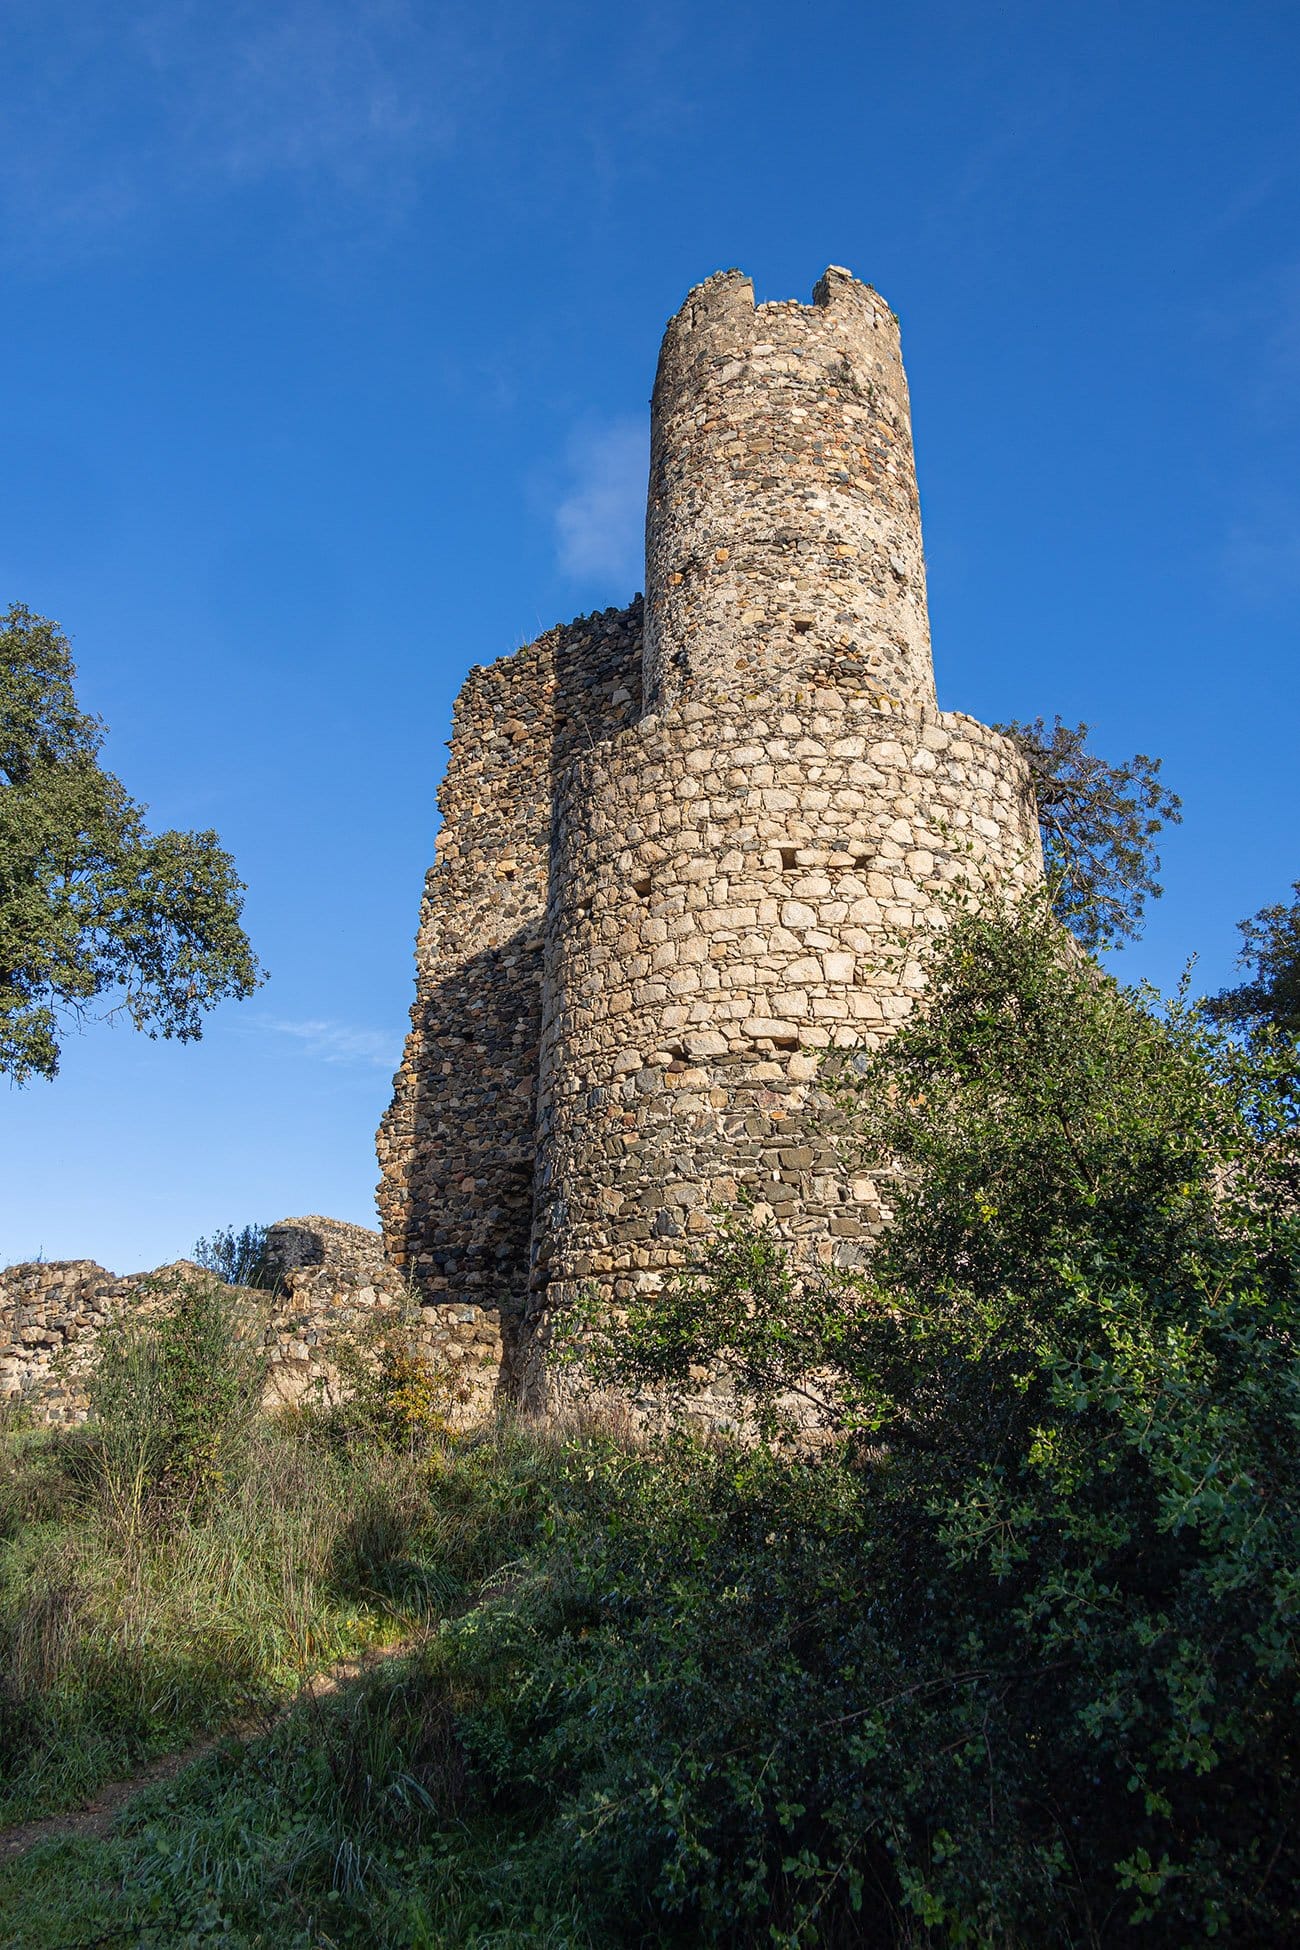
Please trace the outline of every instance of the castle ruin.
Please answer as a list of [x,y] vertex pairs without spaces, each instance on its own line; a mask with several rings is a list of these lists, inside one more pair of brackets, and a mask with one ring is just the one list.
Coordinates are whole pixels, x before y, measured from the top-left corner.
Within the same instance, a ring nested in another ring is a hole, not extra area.
[[894,314],[874,290],[832,267],[804,303],[755,304],[751,280],[732,270],[695,287],[666,330],[654,388],[644,602],[578,620],[470,676],[457,702],[436,856],[423,892],[411,1032],[378,1140],[385,1250],[431,1306],[457,1301],[501,1311],[508,1391],[534,1394],[548,1312],[593,1285],[614,1305],[662,1285],[743,1189],[797,1246],[824,1261],[852,1262],[880,1222],[874,1186],[845,1176],[828,1133],[817,1068],[823,1051],[876,1043],[912,1008],[922,975],[905,942],[941,924],[945,888],[1031,885],[1042,872],[1033,792],[1019,751],[1002,735],[936,704],[907,386]]

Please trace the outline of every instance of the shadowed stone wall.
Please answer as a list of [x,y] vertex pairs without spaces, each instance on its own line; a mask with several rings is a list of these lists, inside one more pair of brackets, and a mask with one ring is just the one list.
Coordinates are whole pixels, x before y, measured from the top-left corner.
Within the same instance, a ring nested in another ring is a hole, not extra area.
[[449,766],[438,798],[442,819],[434,865],[426,880],[416,952],[416,1000],[394,1095],[377,1140],[383,1177],[378,1200],[388,1258],[431,1300],[453,1297],[520,1312],[526,1295],[533,1194],[538,1046],[554,781],[579,750],[594,748],[639,715],[642,638],[640,600],[625,610],[611,610],[559,627],[492,667],[474,669],[456,705]]

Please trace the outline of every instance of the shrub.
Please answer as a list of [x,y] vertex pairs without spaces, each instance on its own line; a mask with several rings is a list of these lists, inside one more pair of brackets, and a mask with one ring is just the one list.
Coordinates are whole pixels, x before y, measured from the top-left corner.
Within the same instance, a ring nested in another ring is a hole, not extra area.
[[226,1284],[240,1287],[274,1289],[277,1283],[267,1256],[267,1227],[250,1223],[237,1232],[232,1228],[218,1228],[211,1236],[203,1235],[195,1242],[191,1255],[194,1262]]
[[[812,1393],[868,1488],[842,1546],[841,1575],[861,1564],[860,1615],[826,1619],[850,1683],[840,1694],[818,1671],[821,1643],[794,1654],[808,1697],[801,1803],[853,1873],[877,1838],[888,1848],[898,1902],[923,1926],[956,1941],[1095,1942],[1140,1921],[1152,1943],[1178,1944],[1227,1930],[1239,1941],[1284,1941],[1300,1931],[1300,1853],[1294,1821],[1300,1597],[1300,1233],[1296,1211],[1300,1049],[1221,1035],[1186,1006],[1121,988],[1062,945],[1051,917],[1035,910],[960,918],[935,953],[928,1010],[840,1080],[863,1162],[888,1175],[895,1217],[869,1277],[805,1272],[767,1231],[735,1216],[663,1308],[640,1306],[591,1356],[605,1379],[632,1386],[687,1377],[692,1363],[723,1361],[769,1426],[796,1388]],[[673,1657],[686,1674],[714,1628],[684,1602]],[[774,1602],[782,1666],[807,1614],[793,1583]],[[769,1899],[795,1855],[775,1832],[755,1875]],[[761,1644],[750,1602],[764,1569],[744,1571],[745,1641]],[[804,1865],[810,1888],[837,1869],[822,1840]],[[728,1738],[729,1767],[749,1795],[758,1789]],[[720,1833],[706,1824],[699,1846],[718,1861]],[[761,1698],[765,1676],[745,1664],[744,1687]]]
[[135,1535],[145,1518],[180,1512],[191,1516],[219,1494],[248,1439],[260,1405],[266,1370],[259,1322],[216,1278],[145,1284],[135,1305],[112,1321],[102,1335],[88,1389],[102,1497],[125,1534]]
[[415,1334],[415,1302],[390,1312],[363,1314],[335,1326],[326,1350],[335,1378],[321,1385],[326,1401],[318,1422],[339,1443],[402,1451],[413,1457],[426,1454],[447,1436],[458,1410],[469,1398],[468,1389],[449,1362],[440,1359],[418,1343]]

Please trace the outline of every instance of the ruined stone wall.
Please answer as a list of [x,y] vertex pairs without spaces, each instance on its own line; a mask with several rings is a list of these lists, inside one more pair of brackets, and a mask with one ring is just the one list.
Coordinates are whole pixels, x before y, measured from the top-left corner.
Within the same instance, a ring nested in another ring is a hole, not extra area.
[[385,1259],[380,1233],[315,1215],[281,1221],[268,1229],[268,1261],[281,1286],[271,1298],[266,1337],[269,1366],[265,1405],[270,1408],[313,1399],[336,1398],[347,1390],[336,1359],[340,1340],[364,1350],[375,1331],[390,1322],[450,1381],[450,1420],[467,1424],[482,1420],[495,1406],[502,1386],[505,1351],[501,1310],[462,1300],[428,1300],[413,1292],[401,1272]]
[[935,698],[908,393],[895,317],[878,293],[834,267],[817,283],[812,306],[782,302],[755,306],[752,282],[737,271],[719,274],[693,290],[666,330],[654,389],[646,564],[646,705],[651,711],[701,688],[761,693],[828,684],[841,691],[868,690],[933,707]]
[[860,1259],[883,1220],[876,1186],[844,1176],[817,1076],[824,1051],[878,1043],[916,1002],[922,959],[908,949],[943,923],[946,900],[993,887],[1010,894],[1042,876],[1031,783],[1017,750],[993,731],[936,707],[908,394],[895,317],[877,293],[832,267],[807,304],[756,304],[749,279],[728,271],[696,288],[666,330],[653,394],[641,701],[631,667],[643,626],[636,610],[571,626],[471,680],[458,707],[437,863],[426,888],[412,1035],[380,1142],[387,1248],[427,1296],[495,1301],[522,1324],[505,1332],[511,1386],[543,1401],[548,1314],[589,1286],[616,1307],[636,1291],[654,1291],[744,1190],[803,1253],[842,1264]]
[[99,1335],[116,1312],[136,1298],[140,1278],[121,1280],[94,1261],[79,1261],[22,1263],[0,1271],[0,1404],[19,1404],[31,1408],[42,1421],[75,1421],[85,1418],[85,1373]]
[[825,1050],[877,1043],[913,1006],[923,975],[904,943],[942,925],[945,893],[1031,885],[1042,872],[1036,817],[1023,759],[1008,741],[965,716],[829,692],[756,706],[744,699],[693,700],[647,719],[576,762],[560,786],[548,927],[534,1278],[535,1308],[561,1304],[590,1282],[617,1302],[658,1285],[744,1187],[793,1239],[825,1261],[854,1262],[879,1224],[879,1199],[868,1180],[846,1181],[816,1079]]
[[559,627],[491,668],[475,668],[457,701],[449,765],[438,799],[442,817],[434,866],[427,877],[416,949],[417,985],[409,1037],[377,1145],[382,1175],[378,1202],[388,1256],[431,1302],[443,1296],[490,1306],[520,1307],[525,1297],[533,1194],[535,1099],[541,1003],[543,937],[554,777],[578,750],[593,746],[639,715],[642,620],[640,601]]
[[[379,1233],[314,1215],[283,1221],[268,1230],[269,1258],[281,1284],[277,1291],[234,1290],[259,1318],[269,1366],[263,1406],[272,1409],[347,1392],[336,1360],[341,1340],[364,1349],[375,1330],[391,1320],[449,1381],[451,1420],[471,1424],[491,1412],[502,1386],[504,1350],[500,1312],[460,1300],[420,1303],[398,1271],[385,1261]],[[166,1304],[179,1284],[213,1277],[189,1261],[120,1279],[93,1261],[23,1263],[0,1271],[0,1406],[19,1407],[38,1422],[69,1424],[86,1419],[87,1382],[102,1332],[114,1318],[145,1303]]]

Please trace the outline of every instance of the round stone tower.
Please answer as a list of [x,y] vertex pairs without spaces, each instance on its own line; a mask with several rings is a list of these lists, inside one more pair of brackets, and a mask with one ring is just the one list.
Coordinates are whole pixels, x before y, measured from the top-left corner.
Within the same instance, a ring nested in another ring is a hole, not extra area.
[[[911,1010],[924,978],[911,944],[944,923],[946,899],[1030,885],[1042,875],[1034,794],[1017,747],[970,718],[936,710],[907,392],[894,317],[876,292],[830,269],[808,305],[754,303],[750,280],[729,271],[697,288],[668,327],[656,381],[647,534],[644,716],[581,752],[555,774],[540,1058],[531,1281],[534,1355],[544,1351],[546,1312],[591,1287],[616,1305],[670,1277],[744,1190],[802,1252],[822,1261],[854,1262],[882,1220],[875,1185],[842,1169],[817,1071],[824,1051],[874,1045]],[[526,1355],[535,1399],[545,1364]]]
[[814,288],[813,304],[755,304],[751,280],[736,271],[720,273],[693,290],[665,333],[652,400],[652,454],[646,530],[645,701],[650,710],[705,689],[784,689],[800,683],[873,690],[931,706],[935,701],[909,403],[896,318],[877,292],[831,267]]

